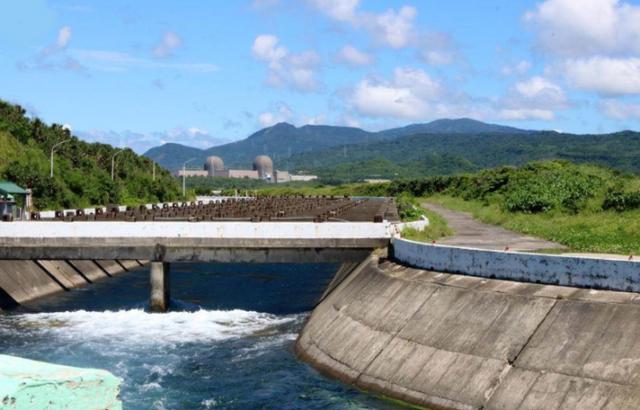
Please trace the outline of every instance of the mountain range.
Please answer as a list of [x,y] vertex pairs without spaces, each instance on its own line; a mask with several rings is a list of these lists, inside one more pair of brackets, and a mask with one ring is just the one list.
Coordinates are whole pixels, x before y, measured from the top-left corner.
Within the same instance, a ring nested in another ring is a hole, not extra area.
[[206,157],[212,155],[221,156],[227,168],[249,168],[255,156],[262,154],[271,156],[278,170],[313,172],[329,180],[346,181],[369,177],[386,178],[459,173],[502,165],[516,165],[533,160],[554,159],[566,159],[578,162],[591,162],[633,172],[640,172],[640,163],[636,160],[640,154],[640,133],[629,131],[607,134],[594,134],[580,135],[548,131],[526,130],[463,118],[459,119],[445,119],[375,132],[366,131],[359,128],[319,125],[308,125],[297,127],[287,123],[280,123],[256,132],[244,140],[217,146],[203,150],[173,143],[149,149],[144,155],[171,170],[178,170],[186,160],[197,158],[189,164],[203,163]]

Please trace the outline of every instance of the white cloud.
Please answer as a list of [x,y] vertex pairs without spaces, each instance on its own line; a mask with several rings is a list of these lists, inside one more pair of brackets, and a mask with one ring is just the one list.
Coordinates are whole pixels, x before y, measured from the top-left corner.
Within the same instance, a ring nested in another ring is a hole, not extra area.
[[574,86],[581,89],[597,92],[603,94],[617,95],[630,94],[640,94],[640,58],[623,58],[594,57],[586,59],[570,59],[561,64],[561,68],[568,81]]
[[356,10],[359,4],[359,0],[310,0],[311,3],[318,9],[330,17],[340,21],[354,21],[355,19]]
[[636,103],[628,103],[610,99],[601,102],[600,105],[601,110],[609,117],[622,120],[629,119],[636,119],[640,120],[640,104]]
[[397,11],[390,9],[381,14],[365,13],[361,15],[359,23],[369,30],[379,43],[394,48],[402,48],[408,45],[413,38],[414,32],[413,23],[418,11],[413,7],[409,6],[403,6]]
[[524,75],[529,71],[531,67],[531,63],[526,60],[522,60],[517,63],[510,65],[506,65],[502,67],[501,72],[502,76],[508,76],[515,75],[519,76]]
[[408,68],[395,68],[392,81],[374,81],[366,79],[356,85],[349,99],[351,106],[360,114],[373,117],[386,117],[412,119],[424,118],[437,110],[436,104],[445,91],[441,83],[433,79],[423,70]]
[[66,48],[71,38],[71,28],[68,26],[63,26],[59,31],[56,43],[56,46],[60,49]]
[[291,109],[287,105],[283,103],[279,103],[275,109],[271,111],[267,111],[263,112],[258,115],[258,122],[261,127],[269,127],[281,122],[287,122],[291,121],[294,115]]
[[363,66],[369,65],[373,63],[374,59],[372,55],[362,51],[350,45],[346,45],[337,53],[335,58],[336,62],[344,64],[352,67]]
[[555,113],[551,110],[531,108],[520,108],[516,109],[503,109],[499,110],[497,114],[498,118],[506,120],[540,120],[549,121],[555,119]]
[[548,0],[539,4],[534,11],[528,12],[525,16],[525,20],[533,24],[536,29],[539,45],[545,50],[559,55],[572,56],[581,56],[597,54],[625,54],[631,52],[640,52],[640,6],[617,0]]
[[149,149],[162,144],[169,143],[176,143],[201,148],[207,148],[231,142],[228,139],[216,137],[208,132],[196,127],[177,127],[168,131],[154,132],[143,132],[103,130],[78,131],[74,133],[83,139],[89,141],[94,141],[106,143],[120,147],[128,147],[139,153],[144,153]]
[[414,21],[418,11],[414,7],[408,6],[402,6],[399,10],[389,9],[381,13],[358,12],[359,0],[308,0],[314,7],[332,19],[349,24],[357,28],[363,28],[369,32],[376,40],[380,44],[394,48],[402,48],[408,46],[414,36]]
[[315,51],[311,50],[295,54],[289,52],[286,47],[279,45],[279,40],[277,36],[266,34],[256,36],[252,48],[252,52],[255,58],[268,64],[269,69],[267,74],[266,83],[271,86],[276,87],[289,87],[302,92],[308,92],[315,91],[319,88],[319,84],[316,78],[316,72],[321,63],[321,58]]
[[166,31],[163,36],[159,43],[154,47],[153,52],[154,55],[159,58],[166,58],[172,56],[175,50],[176,50],[182,46],[183,42],[182,38],[176,33],[172,31]]
[[196,73],[209,73],[219,70],[215,64],[207,63],[176,63],[164,61],[160,61],[136,57],[126,53],[104,50],[70,49],[69,53],[83,65],[89,68],[104,71],[125,71],[129,69],[163,69],[184,71]]
[[568,105],[568,99],[564,91],[561,87],[542,77],[535,76],[525,80],[517,82],[512,86],[507,95],[499,100],[497,114],[499,118],[510,120],[523,120],[527,119],[544,120],[551,120],[555,119],[557,110],[565,109]]

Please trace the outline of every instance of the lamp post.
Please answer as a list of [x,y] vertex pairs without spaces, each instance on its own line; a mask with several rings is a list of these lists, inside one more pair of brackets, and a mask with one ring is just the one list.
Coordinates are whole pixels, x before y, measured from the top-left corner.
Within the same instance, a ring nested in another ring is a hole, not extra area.
[[122,149],[113,154],[111,160],[111,177],[112,181],[114,180],[115,176],[115,157],[119,154],[125,151]]
[[67,139],[57,143],[52,146],[50,154],[50,178],[53,178],[54,166],[54,157],[53,157],[55,149],[59,146],[67,142],[71,141],[71,139]]
[[196,159],[195,157],[188,160],[183,163],[183,177],[182,184],[183,198],[186,198],[186,164]]

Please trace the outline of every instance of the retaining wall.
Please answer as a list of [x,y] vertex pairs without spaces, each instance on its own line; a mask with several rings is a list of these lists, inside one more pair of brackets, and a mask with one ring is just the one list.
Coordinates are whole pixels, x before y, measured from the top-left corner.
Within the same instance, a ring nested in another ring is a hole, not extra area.
[[579,409],[635,409],[640,401],[640,297],[637,293],[603,291],[508,281],[426,271],[388,262],[380,264],[374,259],[360,266],[317,306],[296,342],[296,354],[323,373],[372,392],[433,409],[544,409],[548,408]]
[[40,297],[86,285],[95,281],[114,276],[141,266],[137,261],[97,261],[85,260],[81,261],[43,260],[34,261],[28,260],[0,260],[0,309],[13,307]]
[[394,260],[412,266],[434,271],[465,274],[482,277],[515,280],[515,281],[626,291],[640,292],[640,261],[613,260],[590,258],[474,249],[422,243],[398,238],[393,238],[391,246],[391,253]]

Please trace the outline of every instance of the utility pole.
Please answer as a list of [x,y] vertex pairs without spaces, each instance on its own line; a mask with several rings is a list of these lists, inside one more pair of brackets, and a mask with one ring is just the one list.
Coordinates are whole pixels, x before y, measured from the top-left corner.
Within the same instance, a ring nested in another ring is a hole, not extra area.
[[154,160],[152,163],[153,167],[152,169],[153,181],[155,181],[156,177],[156,164]]
[[71,141],[71,139],[67,139],[57,143],[52,146],[50,154],[50,178],[53,178],[54,166],[54,152],[57,147],[67,142]]
[[182,182],[183,198],[186,198],[186,164],[196,159],[195,157],[188,160],[183,163],[183,178]]
[[114,154],[111,159],[111,177],[112,181],[114,180],[115,176],[115,157],[119,154],[125,151],[123,150],[125,149],[121,149]]

